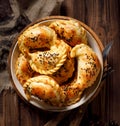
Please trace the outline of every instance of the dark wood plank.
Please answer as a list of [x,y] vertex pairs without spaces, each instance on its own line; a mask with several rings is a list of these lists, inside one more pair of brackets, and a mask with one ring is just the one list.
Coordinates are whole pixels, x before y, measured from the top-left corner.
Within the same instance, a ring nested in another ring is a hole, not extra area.
[[19,124],[19,114],[18,101],[18,97],[14,90],[9,89],[5,91],[3,91],[2,96],[3,97],[2,101],[2,105],[1,110],[2,108],[1,112],[2,110],[2,117],[3,121],[2,119],[3,123],[2,121],[2,126],[11,126],[9,125],[14,126],[18,126]]
[[3,123],[3,97],[1,93],[0,95],[0,126],[4,126]]
[[[108,57],[108,62],[115,70],[115,72],[109,76],[108,77],[104,83],[104,85],[102,89],[99,94],[89,106],[89,110],[90,114],[97,115],[104,121],[115,120],[120,120],[120,99],[119,94],[120,96],[119,88],[120,76],[119,78],[120,72],[119,58],[120,59],[119,51],[120,43],[119,45],[120,37],[120,33],[119,35],[120,27],[120,1],[118,0],[99,0],[101,1],[96,0],[90,1],[92,0],[77,0],[73,1],[73,3],[71,11],[69,11],[71,7],[71,3],[68,2],[70,0],[65,0],[64,4],[64,8],[66,4],[66,10],[67,9],[66,13],[64,13],[62,12],[63,15],[67,15],[73,17],[82,21],[92,28],[99,37],[101,40],[104,46],[111,41],[114,41],[114,44]],[[68,4],[67,6],[66,3]]]
[[[120,120],[120,115],[117,113],[120,113],[120,108],[119,103],[120,105],[120,100],[119,95],[120,95],[119,91],[119,87],[118,82],[120,82],[119,75],[120,69],[119,65],[116,64],[119,63],[119,46],[120,48],[119,41],[119,26],[120,28],[119,19],[120,21],[119,14],[119,3],[117,0],[113,1],[112,0],[108,1],[96,1],[97,3],[97,8],[94,8],[94,10],[92,12],[95,12],[95,19],[91,19],[94,17],[90,16],[89,20],[91,21],[89,24],[94,30],[98,35],[102,41],[105,46],[109,41],[114,41],[114,44],[112,49],[108,58],[108,63],[112,65],[115,70],[114,74],[113,74],[107,78],[106,83],[102,89],[98,97],[98,99],[96,99],[96,104],[94,100],[93,104],[93,112],[96,113],[101,116],[101,118],[107,121],[112,120]],[[98,105],[98,109],[97,107],[95,111],[94,108],[97,104]],[[90,14],[87,15],[91,15],[91,13]],[[90,7],[92,8],[94,7]]]
[[[120,42],[120,1],[118,0],[65,0],[62,5],[61,11],[61,15],[64,15],[72,17],[84,22],[85,23],[92,28],[99,37],[101,40],[104,46],[111,41],[114,41],[114,44],[108,57],[108,63],[112,66],[115,71],[110,75],[107,78],[103,83],[103,87],[98,95],[88,106],[85,114],[86,116],[91,118],[95,116],[99,117],[101,121],[106,122],[110,120],[114,120],[120,123],[120,90],[119,92],[120,86],[120,67],[119,63],[120,59],[119,50],[120,46],[119,42]],[[4,90],[0,95],[0,126],[33,126],[33,125],[37,126],[50,125],[54,122],[54,125],[72,125],[74,122],[74,125],[79,125],[81,120],[79,120],[76,116],[76,114],[79,118],[80,114],[80,113],[76,111],[73,111],[71,116],[62,116],[65,114],[47,112],[40,110],[30,106],[20,99],[14,90],[8,89],[9,90]]]
[[53,119],[54,116],[55,118],[57,114],[53,112],[50,112],[39,109],[25,102],[20,98],[19,99],[19,112],[20,116],[19,121],[19,126],[24,126],[22,125],[30,126],[34,126],[32,125],[39,126],[43,126],[52,119]]

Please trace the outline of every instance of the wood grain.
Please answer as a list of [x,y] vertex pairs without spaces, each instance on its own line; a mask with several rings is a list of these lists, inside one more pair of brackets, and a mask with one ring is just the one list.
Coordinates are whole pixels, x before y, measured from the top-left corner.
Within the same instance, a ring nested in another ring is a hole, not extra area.
[[[101,40],[104,46],[111,41],[115,42],[108,57],[108,63],[112,66],[115,71],[114,73],[109,76],[108,77],[106,80],[102,89],[98,96],[89,106],[91,110],[91,114],[95,114],[100,116],[104,121],[115,120],[120,120],[120,96],[119,98],[120,93],[119,91],[120,85],[119,87],[120,80],[120,76],[119,78],[120,72],[120,67],[119,63],[120,59],[119,51],[120,43],[119,45],[120,37],[120,12],[120,1],[118,0],[77,0],[73,2],[73,12],[69,13],[69,11],[67,11],[67,15],[71,16],[80,20],[84,22],[94,30]],[[67,5],[68,9],[66,9],[69,10],[70,5]],[[68,3],[66,2],[66,0],[64,4]]]
[[[94,115],[98,117],[102,121],[107,123],[110,120],[114,120],[120,123],[120,90],[119,92],[120,86],[120,64],[119,66],[120,58],[119,50],[120,46],[120,1],[118,0],[65,0],[62,5],[61,10],[61,15],[68,16],[72,17],[84,22],[85,23],[93,29],[99,37],[102,42],[104,46],[111,41],[115,42],[114,43],[110,53],[108,57],[108,63],[112,66],[115,71],[107,77],[105,81],[103,82],[103,86],[100,92],[96,98],[89,104],[85,112],[85,115],[91,119]],[[77,116],[81,116],[79,112],[74,110],[71,113],[72,117],[69,114],[64,117],[64,114],[48,112],[40,110],[37,109],[30,106],[20,99],[14,90],[15,89],[7,89],[9,90],[4,90],[0,95],[0,126],[35,126],[42,126],[52,124],[56,118],[58,122],[53,123],[58,126],[60,125],[64,126],[67,125],[67,126],[71,125],[75,126],[80,125],[80,120],[77,119],[79,118],[73,118]],[[83,117],[83,121],[85,120]]]

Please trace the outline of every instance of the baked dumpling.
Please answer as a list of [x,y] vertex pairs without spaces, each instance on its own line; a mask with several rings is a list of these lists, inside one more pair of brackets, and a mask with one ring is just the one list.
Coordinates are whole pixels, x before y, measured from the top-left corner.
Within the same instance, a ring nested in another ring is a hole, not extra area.
[[23,85],[24,89],[25,92],[28,99],[30,100],[31,96],[35,96],[42,100],[43,100],[48,103],[55,106],[61,106],[63,103],[65,99],[65,95],[64,93],[59,86],[59,84],[52,78],[46,75],[42,75],[28,79],[26,83]]
[[31,68],[27,60],[23,54],[21,52],[19,56],[19,58],[18,56],[16,63],[16,67],[15,65],[16,69],[15,68],[16,71],[15,72],[18,79],[22,85],[27,81],[27,79],[31,78],[34,74],[34,72]]
[[59,38],[63,39],[67,44],[73,47],[74,46],[78,44],[83,43],[87,44],[87,40],[86,33],[85,29],[77,22],[73,20],[56,20],[58,21],[53,21],[55,22],[51,23],[49,27],[53,29],[54,29],[57,34]]
[[41,74],[50,74],[50,75],[54,73],[63,65],[67,58],[67,53],[69,52],[70,48],[71,47],[67,45],[64,41],[60,40],[53,40],[56,41],[56,44],[52,46],[50,50],[44,51],[39,51],[29,54],[29,60],[28,60],[32,69],[37,72]]

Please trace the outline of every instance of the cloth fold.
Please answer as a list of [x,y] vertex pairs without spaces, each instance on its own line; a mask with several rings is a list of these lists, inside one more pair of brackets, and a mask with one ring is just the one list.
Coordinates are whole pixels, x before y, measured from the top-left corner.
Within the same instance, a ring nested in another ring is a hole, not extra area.
[[36,20],[46,16],[55,15],[59,15],[60,13],[60,9],[61,5],[64,0],[37,0],[33,1],[25,0],[1,0],[0,3],[0,92],[4,89],[11,87],[12,87],[9,77],[8,71],[7,68],[7,62],[10,49],[13,41],[16,35],[26,26],[30,23]]

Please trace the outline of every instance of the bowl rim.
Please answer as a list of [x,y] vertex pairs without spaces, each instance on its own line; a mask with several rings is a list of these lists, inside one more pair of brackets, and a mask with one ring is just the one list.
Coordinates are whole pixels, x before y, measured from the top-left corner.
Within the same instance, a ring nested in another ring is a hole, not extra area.
[[[10,78],[10,79],[15,90],[22,100],[26,102],[28,104],[32,106],[36,107],[40,109],[47,110],[45,111],[61,112],[71,110],[77,107],[69,108],[71,109],[66,109],[66,107],[63,108],[65,109],[47,109],[36,106],[25,99],[22,95],[18,90],[12,78],[11,69],[11,58],[12,52],[14,48],[15,44],[16,45],[18,37],[29,27],[35,24],[46,21],[47,19],[47,21],[52,20],[74,20],[80,23],[82,27],[84,27],[86,30],[87,31],[90,33],[95,40],[98,45],[99,49],[102,55],[102,52],[104,48],[103,44],[102,43],[95,32],[87,25],[81,21],[78,20],[74,18],[66,16],[49,16],[39,19],[38,20],[33,22],[28,25],[17,35],[16,36],[14,40],[13,39],[13,44],[12,44],[8,58],[8,70]],[[84,103],[79,106],[76,107],[84,106],[82,105],[87,104],[90,102],[96,97],[100,90],[102,86],[101,82],[102,76],[99,81],[99,84],[93,95]],[[103,62],[103,58],[102,61],[102,65],[103,65],[102,67],[104,66]],[[102,69],[102,73],[100,74],[103,74],[103,68]]]

